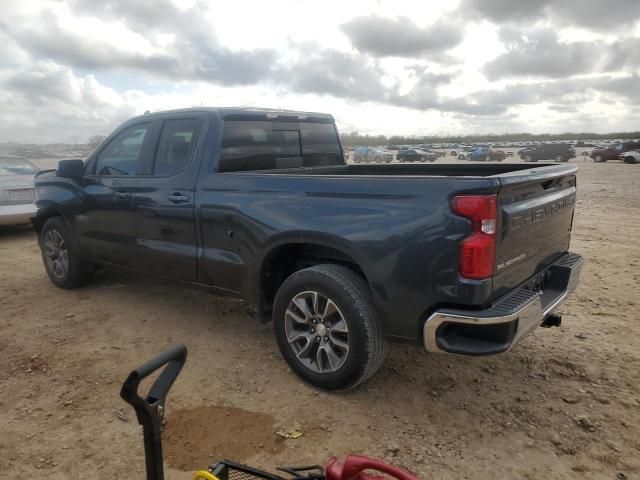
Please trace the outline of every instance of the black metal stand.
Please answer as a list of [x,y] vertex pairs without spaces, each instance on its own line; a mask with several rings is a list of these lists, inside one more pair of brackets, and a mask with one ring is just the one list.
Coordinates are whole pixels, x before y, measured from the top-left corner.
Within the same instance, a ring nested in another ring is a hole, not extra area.
[[[147,480],[164,480],[161,429],[161,424],[164,413],[164,406],[167,394],[183,367],[186,360],[187,352],[185,345],[176,345],[166,350],[129,374],[121,389],[121,397],[134,408],[139,423],[143,429]],[[141,381],[165,365],[167,365],[155,381],[144,399],[138,394],[138,388]]]

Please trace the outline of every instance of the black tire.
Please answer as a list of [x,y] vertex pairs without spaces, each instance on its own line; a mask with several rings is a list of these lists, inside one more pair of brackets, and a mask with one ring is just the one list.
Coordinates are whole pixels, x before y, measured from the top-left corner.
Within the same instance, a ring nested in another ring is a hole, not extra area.
[[630,164],[634,164],[637,163],[636,159],[632,156],[626,156],[624,159],[624,163]]
[[458,155],[458,160],[465,160],[465,155],[461,154]]
[[601,155],[596,155],[594,158],[594,162],[598,163],[602,163],[606,162],[606,159]]
[[[273,318],[276,337],[281,352],[290,367],[300,378],[314,386],[327,390],[347,390],[355,387],[373,376],[383,363],[387,349],[387,345],[374,312],[367,285],[362,277],[346,267],[328,264],[321,264],[298,271],[287,278],[278,291],[274,303]],[[309,291],[317,292],[332,301],[338,308],[348,328],[348,351],[342,365],[335,371],[323,373],[317,372],[299,360],[287,338],[286,321],[287,309],[296,296]]]
[[[42,258],[45,269],[52,283],[60,288],[69,289],[77,288],[87,284],[90,280],[92,276],[92,268],[81,259],[75,243],[66,225],[61,217],[53,217],[46,221],[41,230],[39,237],[39,243]],[[52,265],[54,261],[51,261],[47,254],[47,240],[53,237],[58,238],[58,236],[63,240],[62,247],[57,252],[67,252],[62,257],[59,253],[57,258],[61,258],[66,257],[66,263],[67,267],[63,269],[55,269]]]

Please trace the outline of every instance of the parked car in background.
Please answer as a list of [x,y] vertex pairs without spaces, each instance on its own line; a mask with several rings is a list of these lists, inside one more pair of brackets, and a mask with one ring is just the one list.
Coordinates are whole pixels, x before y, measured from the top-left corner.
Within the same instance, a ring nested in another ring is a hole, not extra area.
[[613,144],[605,147],[596,148],[591,152],[591,157],[595,162],[600,163],[610,160],[618,160],[621,154],[625,152],[640,149],[640,141],[627,141]]
[[34,176],[39,170],[36,166],[24,159],[12,157],[0,157],[0,225],[16,225],[29,223],[31,218],[35,216],[36,210],[34,202]]
[[440,156],[440,153],[428,150],[418,149],[408,149],[399,151],[396,157],[398,161],[405,162],[426,161],[433,162],[437,160]]
[[356,163],[383,163],[381,162],[390,163],[393,159],[393,154],[389,151],[385,149],[377,147],[358,147],[354,150],[353,157],[353,161]]
[[631,164],[640,162],[640,150],[635,150],[633,151],[628,151],[621,154],[620,153],[619,159],[627,163]]
[[558,143],[544,143],[521,150],[518,152],[520,157],[525,161],[530,162],[536,162],[540,160],[554,160],[558,162],[566,162],[570,159],[576,157],[576,153],[574,148],[571,145]]
[[457,157],[459,160],[463,160],[468,159],[468,158],[475,149],[475,147],[465,147],[457,151],[458,154]]
[[503,161],[506,157],[506,152],[499,150],[494,150],[490,148],[486,147],[479,147],[471,152],[467,159],[471,160],[482,161]]

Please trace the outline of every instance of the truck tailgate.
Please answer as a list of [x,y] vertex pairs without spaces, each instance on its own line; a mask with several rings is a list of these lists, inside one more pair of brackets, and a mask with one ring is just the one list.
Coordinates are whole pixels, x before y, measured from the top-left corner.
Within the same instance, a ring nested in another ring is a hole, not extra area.
[[576,167],[569,165],[547,166],[500,176],[502,186],[499,193],[499,231],[496,250],[496,265],[493,288],[494,298],[542,271],[551,263],[568,250],[570,239],[576,195]]

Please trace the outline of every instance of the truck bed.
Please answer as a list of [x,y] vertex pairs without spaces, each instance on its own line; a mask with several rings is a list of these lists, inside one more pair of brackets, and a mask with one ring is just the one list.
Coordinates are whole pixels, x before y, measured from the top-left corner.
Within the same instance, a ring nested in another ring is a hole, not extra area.
[[[347,165],[323,167],[276,169],[251,172],[261,174],[276,175],[289,174],[334,176],[338,175],[349,176],[416,176],[439,177],[488,177],[508,174],[523,173],[530,173],[534,170],[539,171],[544,168],[544,172],[566,169],[567,165],[551,164],[536,164],[535,167],[528,164],[513,163],[463,164],[395,164],[387,164]],[[245,174],[249,172],[238,172]]]

